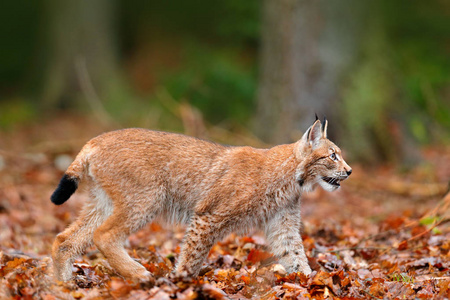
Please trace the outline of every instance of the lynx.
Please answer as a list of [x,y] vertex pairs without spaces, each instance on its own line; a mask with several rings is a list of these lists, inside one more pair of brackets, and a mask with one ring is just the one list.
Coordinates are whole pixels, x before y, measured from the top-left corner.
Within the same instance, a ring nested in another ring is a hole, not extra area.
[[156,218],[161,218],[171,222],[188,224],[180,256],[175,268],[175,274],[182,276],[197,276],[212,246],[231,232],[244,233],[252,229],[261,229],[265,234],[272,252],[288,272],[311,273],[301,239],[300,195],[305,191],[309,191],[318,185],[329,192],[340,188],[340,182],[348,177],[352,171],[348,164],[343,160],[340,149],[327,138],[327,121],[316,120],[299,141],[293,144],[281,145],[268,149],[225,146],[183,135],[142,129],[126,129],[105,133],[89,141],[82,149],[65,173],[51,198],[52,202],[57,205],[63,204],[76,190],[80,181],[85,184],[91,196],[84,206],[79,218],[64,231],[57,236],[52,249],[55,275],[58,280],[65,281],[72,279],[72,262],[93,243],[118,273],[124,277],[139,280],[153,280],[152,274],[127,254],[124,244],[128,236]]

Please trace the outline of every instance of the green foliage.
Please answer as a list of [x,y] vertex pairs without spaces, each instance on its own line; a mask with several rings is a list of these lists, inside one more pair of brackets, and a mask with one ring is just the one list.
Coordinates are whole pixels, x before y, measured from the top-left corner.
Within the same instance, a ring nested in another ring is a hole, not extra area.
[[162,82],[171,96],[178,101],[186,101],[200,109],[203,113],[205,118],[212,123],[218,123],[227,119],[237,123],[244,124],[253,113],[254,95],[256,88],[256,78],[254,70],[244,63],[241,63],[237,53],[233,50],[221,50],[202,47],[190,45],[186,51],[186,64],[181,71],[166,75]]
[[421,225],[425,225],[430,226],[428,225],[433,225],[439,221],[440,219],[439,217],[435,216],[429,216],[431,217],[427,217],[420,219],[419,224]]
[[425,217],[421,219],[420,218],[419,224],[425,226],[429,229],[431,228],[431,230],[433,233],[434,234],[441,234],[442,232],[437,228],[435,224],[439,223],[442,219],[442,217],[436,216],[428,216],[430,217]]
[[260,10],[261,2],[256,0],[249,0],[245,1],[235,0],[220,1],[216,0],[209,1],[197,0],[186,1],[178,0],[159,1],[137,0],[125,0],[120,2],[121,20],[122,25],[125,35],[130,36],[138,36],[149,32],[162,31],[175,36],[193,37],[216,42],[220,42],[228,44],[245,43],[255,43],[259,40]]
[[178,102],[185,101],[199,109],[206,120],[214,124],[225,121],[235,124],[245,124],[252,117],[256,86],[256,70],[255,47],[259,39],[260,11],[261,2],[255,0],[245,1],[234,0],[224,1],[181,1],[177,0],[161,1],[131,0],[121,2],[121,25],[127,38],[124,42],[124,48],[132,46],[139,41],[146,40],[158,48],[158,36],[170,36],[180,46],[181,58],[180,66],[157,75],[157,85],[155,93],[149,96],[152,108],[164,114],[159,122],[170,126],[165,128],[178,128],[181,122],[172,118],[174,114],[167,111],[167,106],[173,105],[163,102],[169,97]]
[[450,128],[450,106],[448,86],[450,85],[450,51],[446,46],[450,41],[450,23],[446,12],[450,7],[450,3],[443,1],[412,1],[405,5],[399,1],[384,1],[383,12],[385,17],[386,31],[389,35],[389,40],[391,45],[393,57],[400,81],[399,89],[404,107],[409,108],[408,115],[410,129],[414,135],[420,142],[425,143],[449,138],[448,133],[439,130],[434,124],[438,125],[444,128]]
[[36,118],[36,110],[35,106],[25,99],[16,97],[0,103],[0,128],[6,128],[4,129],[12,128],[16,124],[21,124],[26,123]]
[[[406,146],[396,138],[412,137],[421,144],[437,142],[449,142],[450,114],[449,88],[450,84],[450,52],[446,44],[450,43],[450,28],[445,8],[450,8],[449,3],[433,1],[428,2],[412,1],[406,5],[400,1],[378,1],[370,16],[365,30],[366,34],[362,42],[361,55],[350,74],[349,83],[343,90],[343,104],[342,112],[347,130],[343,138],[356,159],[374,162],[378,159],[396,160],[396,147]],[[401,136],[395,133],[395,126],[404,125],[401,129]]]
[[392,85],[393,80],[392,76],[393,70],[389,58],[386,54],[389,53],[389,49],[385,34],[379,24],[373,24],[370,32],[370,37],[363,52],[364,54],[362,61],[355,69],[350,79],[350,85],[343,90],[343,102],[344,104],[342,112],[345,116],[346,127],[348,128],[347,133],[343,138],[350,147],[352,156],[359,160],[373,162],[380,158],[393,160],[395,157],[388,157],[393,153],[389,150],[391,143],[387,134],[388,118],[388,108],[393,109],[398,108],[399,104],[395,96],[395,92]]
[[[196,43],[186,42],[183,47],[183,61],[179,67],[174,70],[164,72],[156,77],[158,84],[151,94],[138,96],[133,90],[122,81],[112,80],[102,95],[101,100],[108,114],[116,121],[118,126],[139,126],[177,131],[183,131],[183,125],[180,119],[179,110],[181,103],[186,102],[200,110],[205,120],[213,124],[224,123],[228,126],[245,125],[253,114],[256,85],[256,73],[253,65],[243,58],[236,49],[228,48],[219,49]],[[78,102],[85,106],[89,100],[83,95]],[[90,111],[93,108],[86,106]]]
[[104,105],[107,112],[119,127],[142,126],[143,119],[150,117],[150,112],[152,111],[147,103],[135,95],[131,88],[122,80],[118,79],[114,80],[111,80],[107,87],[105,87],[105,91],[101,100]]
[[[121,125],[144,126],[181,130],[182,124],[178,117],[167,108],[167,96],[177,103],[185,101],[201,110],[205,119],[211,123],[224,125],[237,124],[247,125],[254,112],[257,62],[256,57],[259,45],[262,1],[253,0],[203,1],[199,0],[185,1],[177,0],[159,1],[137,0],[119,0],[115,18],[115,36],[120,47],[120,68],[126,65],[135,52],[144,52],[139,47],[162,47],[157,54],[165,51],[159,36],[175,42],[168,47],[180,47],[181,57],[174,67],[162,74],[152,69],[156,84],[152,91],[139,95],[124,81],[111,80],[109,88],[95,87],[108,113]],[[343,104],[342,109],[347,130],[345,136],[357,158],[373,158],[392,159],[389,148],[395,142],[389,132],[389,121],[397,117],[415,139],[423,144],[450,141],[450,49],[450,24],[448,18],[450,2],[412,0],[406,4],[401,1],[380,0],[366,6],[376,8],[369,12],[369,23],[361,25],[365,33],[361,57],[356,58],[355,68],[349,71],[349,83],[342,91]],[[46,38],[45,20],[49,18],[44,9],[49,1],[6,1],[0,14],[5,25],[0,28],[0,37],[4,43],[0,50],[0,94],[2,114],[1,126],[15,122],[22,122],[36,115],[35,107],[42,106],[39,92],[43,90],[41,77],[48,65],[45,60],[58,58],[44,56],[52,46]],[[72,97],[87,108],[85,95],[68,93],[67,98]],[[34,105],[22,100],[24,96],[35,99]],[[64,98],[60,102],[73,103],[73,99]],[[57,104],[58,108],[71,106]],[[57,80],[45,84],[57,84]],[[168,94],[163,97],[161,91]]]
[[2,21],[2,26],[0,26],[0,39],[2,42],[0,49],[0,93],[3,89],[7,92],[11,92],[11,88],[19,88],[26,77],[33,59],[33,54],[36,49],[36,44],[38,40],[38,32],[39,10],[39,5],[40,1],[35,1],[19,0],[17,1],[3,1],[0,11],[0,18]]
[[391,280],[394,281],[405,283],[414,283],[414,278],[405,273],[395,273],[391,275]]

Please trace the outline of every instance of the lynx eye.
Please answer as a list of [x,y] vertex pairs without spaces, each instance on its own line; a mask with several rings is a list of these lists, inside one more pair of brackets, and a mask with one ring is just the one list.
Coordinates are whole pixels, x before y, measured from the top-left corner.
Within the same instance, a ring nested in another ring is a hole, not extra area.
[[336,161],[337,159],[337,157],[335,153],[332,153],[330,156],[331,159]]

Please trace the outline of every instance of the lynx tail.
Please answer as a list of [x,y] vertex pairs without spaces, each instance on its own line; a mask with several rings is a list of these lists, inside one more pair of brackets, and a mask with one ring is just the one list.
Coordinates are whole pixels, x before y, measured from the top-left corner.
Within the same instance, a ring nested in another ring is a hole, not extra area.
[[60,181],[60,182],[57,188],[53,193],[51,197],[51,201],[56,205],[60,205],[67,201],[74,192],[75,192],[78,187],[79,178],[71,177],[69,175],[65,174]]
[[90,146],[86,145],[80,152],[77,156],[74,161],[69,167],[66,171],[64,175],[61,179],[58,186],[51,196],[51,200],[55,205],[60,205],[67,201],[70,197],[77,189],[79,183],[83,176],[88,165],[87,158],[90,150]]

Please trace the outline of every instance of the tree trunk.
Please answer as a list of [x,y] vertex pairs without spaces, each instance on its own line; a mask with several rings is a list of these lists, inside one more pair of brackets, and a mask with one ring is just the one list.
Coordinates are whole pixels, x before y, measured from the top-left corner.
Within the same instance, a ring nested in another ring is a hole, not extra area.
[[[46,64],[43,75],[43,92],[42,97],[44,108],[64,107],[73,105],[73,101],[80,95],[80,82],[88,73],[88,80],[101,96],[113,79],[117,79],[117,65],[116,44],[113,38],[113,26],[116,7],[116,0],[83,0],[71,1],[45,0],[46,22],[46,30],[47,36],[43,48],[45,47]],[[84,66],[88,72],[80,72],[80,68]]]
[[298,138],[313,122],[315,113],[332,120],[332,124],[329,129],[332,136],[337,127],[339,106],[339,84],[346,69],[349,68],[359,48],[359,42],[364,22],[362,18],[364,5],[364,1],[352,0],[333,1],[281,0],[265,0],[263,8],[262,44],[256,125],[257,134],[264,140],[271,143],[280,143],[289,142]]

